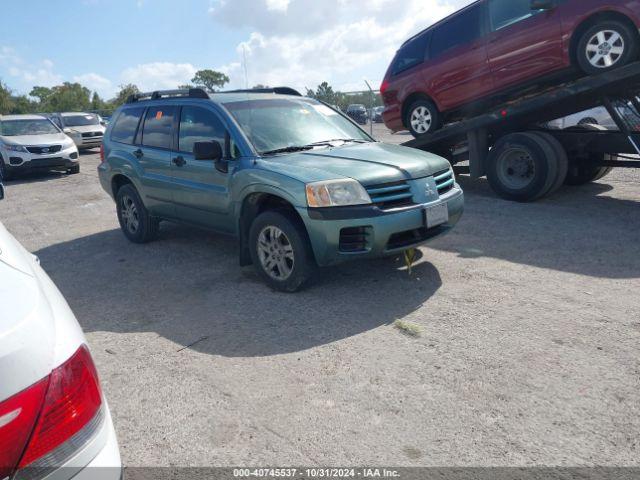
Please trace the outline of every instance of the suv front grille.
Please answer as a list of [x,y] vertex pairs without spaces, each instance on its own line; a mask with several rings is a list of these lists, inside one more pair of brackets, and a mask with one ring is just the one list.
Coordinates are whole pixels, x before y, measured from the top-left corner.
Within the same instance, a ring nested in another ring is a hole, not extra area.
[[384,210],[406,206],[409,206],[414,204],[410,186],[404,181],[365,187],[371,199],[373,204]]
[[84,132],[86,133],[82,133],[82,137],[84,138],[101,137],[103,136],[102,132]]
[[370,234],[370,227],[350,227],[341,229],[339,243],[339,251],[345,253],[350,253],[365,252],[368,247],[368,238]]
[[442,195],[448,192],[452,189],[454,185],[454,181],[453,172],[450,168],[449,170],[439,172],[434,175],[434,178],[439,195]]
[[53,145],[49,146],[30,146],[26,147],[29,152],[35,154],[44,154],[55,153],[60,151],[62,147],[61,145]]

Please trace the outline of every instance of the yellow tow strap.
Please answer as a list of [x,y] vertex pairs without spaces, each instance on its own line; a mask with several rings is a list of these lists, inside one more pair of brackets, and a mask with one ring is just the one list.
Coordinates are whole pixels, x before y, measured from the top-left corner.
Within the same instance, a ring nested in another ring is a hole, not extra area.
[[408,274],[411,275],[412,273],[412,267],[417,255],[417,252],[415,248],[411,248],[404,251],[404,257],[406,265],[408,270]]

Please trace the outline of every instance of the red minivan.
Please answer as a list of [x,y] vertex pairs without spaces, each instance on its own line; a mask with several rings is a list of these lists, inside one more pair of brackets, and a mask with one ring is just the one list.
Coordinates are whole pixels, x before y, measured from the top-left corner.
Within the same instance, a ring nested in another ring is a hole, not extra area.
[[386,107],[383,116],[385,124],[393,131],[408,129],[416,137],[435,131],[447,120],[461,117],[483,105],[535,85],[562,79],[565,73],[575,70],[591,75],[620,67],[637,59],[639,50],[640,0],[479,0],[439,22],[404,43],[391,63],[380,89]]

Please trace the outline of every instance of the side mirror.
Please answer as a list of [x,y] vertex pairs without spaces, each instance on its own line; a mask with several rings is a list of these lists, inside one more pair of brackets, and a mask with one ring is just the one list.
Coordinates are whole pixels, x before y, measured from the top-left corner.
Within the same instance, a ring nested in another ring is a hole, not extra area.
[[2,184],[2,180],[0,177],[0,200],[4,199],[5,193],[4,185]]
[[547,10],[551,10],[557,7],[557,0],[531,0],[530,6],[531,10],[541,10],[545,11]]
[[66,127],[64,129],[63,127],[63,132],[66,134],[70,134],[72,132],[70,128]]
[[222,159],[223,155],[223,150],[221,144],[217,141],[207,141],[203,142],[194,142],[193,152],[195,160],[209,160],[218,161]]

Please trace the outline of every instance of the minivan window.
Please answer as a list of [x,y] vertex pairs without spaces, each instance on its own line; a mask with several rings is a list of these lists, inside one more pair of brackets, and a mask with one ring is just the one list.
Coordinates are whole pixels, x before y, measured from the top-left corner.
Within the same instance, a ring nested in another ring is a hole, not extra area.
[[482,4],[462,12],[439,26],[433,31],[430,52],[432,58],[438,56],[455,47],[468,44],[482,37],[483,32],[482,23]]
[[170,149],[172,144],[172,129],[175,107],[171,106],[161,106],[159,107],[149,107],[146,114],[142,133],[142,139],[141,143],[145,146],[149,147]]
[[489,0],[489,7],[491,26],[493,31],[499,30],[531,17],[541,11],[539,10],[531,10],[531,0]]
[[429,37],[428,33],[425,33],[412,40],[400,49],[397,54],[393,64],[392,71],[394,75],[402,72],[424,62],[426,55]]
[[184,106],[182,110],[180,118],[179,133],[179,150],[182,152],[192,152],[194,144],[198,142],[215,140],[224,146],[226,133],[226,129],[222,123],[214,113],[206,109],[198,107]]
[[136,131],[141,116],[144,111],[144,107],[136,107],[122,110],[118,116],[112,129],[111,136],[111,140],[122,143],[129,144],[133,144]]

